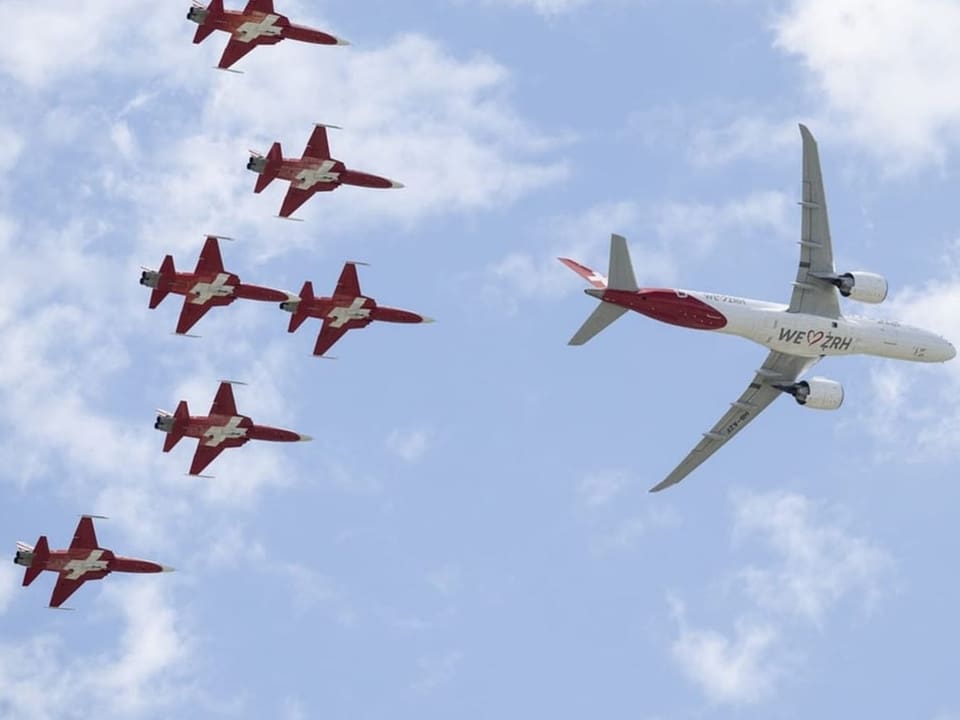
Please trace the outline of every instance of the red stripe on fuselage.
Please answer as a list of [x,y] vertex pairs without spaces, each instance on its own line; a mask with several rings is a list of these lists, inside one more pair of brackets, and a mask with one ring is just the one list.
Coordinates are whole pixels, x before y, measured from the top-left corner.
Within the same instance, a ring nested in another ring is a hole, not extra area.
[[608,289],[603,292],[603,300],[638,312],[659,321],[687,328],[711,330],[720,329],[727,325],[727,320],[720,311],[694,297],[674,290],[653,288],[630,291]]

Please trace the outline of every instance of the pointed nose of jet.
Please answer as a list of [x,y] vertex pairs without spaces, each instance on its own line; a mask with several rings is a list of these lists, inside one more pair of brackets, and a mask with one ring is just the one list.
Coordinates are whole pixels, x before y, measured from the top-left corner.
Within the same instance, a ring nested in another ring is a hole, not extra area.
[[175,568],[168,566],[161,565],[160,568],[161,568],[161,572],[166,573],[174,572]]
[[406,186],[402,183],[396,181],[390,180],[390,188],[398,189],[403,188]]
[[350,41],[343,38],[336,37],[336,45],[341,46],[347,46],[352,45]]
[[421,318],[420,322],[425,324],[430,323],[434,323],[435,319],[428,316],[420,316]]
[[308,441],[312,441],[313,437],[308,435],[302,434],[298,434],[298,441],[304,442]]

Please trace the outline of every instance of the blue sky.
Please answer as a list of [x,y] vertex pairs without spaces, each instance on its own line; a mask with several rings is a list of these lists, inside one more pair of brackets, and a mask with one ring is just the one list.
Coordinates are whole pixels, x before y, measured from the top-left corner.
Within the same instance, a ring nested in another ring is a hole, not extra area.
[[[595,303],[555,257],[568,254],[603,270],[610,232],[628,236],[640,284],[678,286],[786,302],[797,261],[801,121],[819,140],[838,267],[882,272],[892,285],[887,304],[845,310],[896,318],[960,339],[960,227],[956,219],[960,7],[946,0],[752,1],[511,0],[392,2],[276,2],[291,18],[352,40],[345,49],[283,43],[248,55],[235,75],[213,71],[224,35],[193,47],[185,5],[132,2],[0,2],[19,28],[0,48],[0,234],[1,526],[9,546],[47,533],[54,548],[68,544],[78,513],[100,513],[99,540],[117,552],[177,566],[173,576],[112,576],[77,593],[72,614],[46,611],[52,575],[22,590],[18,567],[0,563],[0,718],[355,718],[799,718],[832,715],[960,719],[954,657],[959,586],[952,572],[960,365],[923,366],[859,357],[824,362],[816,371],[844,384],[846,403],[835,413],[808,412],[785,399],[675,489],[648,495],[740,393],[767,351],[744,341],[626,317],[582,348],[565,345]],[[206,232],[229,235],[224,262],[247,282],[296,290],[309,278],[318,292],[332,289],[344,259],[366,261],[360,284],[377,301],[437,317],[431,326],[374,325],[344,338],[332,363],[311,358],[316,321],[288,336],[287,315],[268,304],[238,302],[201,320],[196,341],[173,337],[179,300],[149,312],[138,272],[172,252],[180,269],[193,266]],[[186,477],[192,442],[165,456],[153,413],[185,397],[196,412],[207,409],[220,378],[243,380],[236,402],[256,420],[314,435],[306,445],[251,444],[216,460],[213,481]],[[403,181],[407,188],[384,193],[346,187],[304,205],[301,224],[275,219],[284,187],[253,195],[246,149],[301,151],[314,121],[338,124],[330,147],[347,165]]]

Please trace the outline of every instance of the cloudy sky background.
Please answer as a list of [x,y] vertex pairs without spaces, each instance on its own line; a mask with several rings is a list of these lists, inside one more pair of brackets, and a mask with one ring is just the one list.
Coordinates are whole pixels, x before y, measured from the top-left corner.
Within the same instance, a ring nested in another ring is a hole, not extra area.
[[[959,591],[955,567],[960,363],[927,367],[866,358],[833,359],[817,369],[846,386],[846,405],[835,413],[808,412],[785,399],[676,489],[647,494],[738,396],[767,351],[742,341],[626,317],[582,349],[565,343],[595,304],[554,257],[565,253],[603,270],[611,231],[629,237],[640,284],[688,287],[786,302],[798,258],[800,143],[796,122],[807,123],[819,140],[838,267],[879,271],[891,280],[891,298],[880,308],[846,307],[924,326],[960,341],[960,224],[955,216],[960,135],[960,6],[948,0],[750,1],[484,0],[277,2],[291,18],[350,39],[345,49],[283,43],[248,55],[238,75],[213,71],[226,36],[193,47],[185,5],[128,1],[0,2],[17,27],[0,48],[0,326],[0,453],[5,543],[47,534],[54,548],[67,545],[80,512],[109,515],[97,525],[103,546],[178,567],[173,576],[113,576],[74,595],[71,613],[46,610],[53,576],[22,590],[20,568],[0,563],[0,718],[259,718],[800,718],[843,715],[954,720],[960,716],[955,664]],[[360,284],[377,301],[437,317],[432,326],[373,325],[342,340],[331,363],[310,357],[317,321],[288,336],[286,314],[269,304],[241,303],[213,311],[195,327],[201,339],[172,338],[180,299],[149,312],[138,272],[171,252],[181,270],[193,267],[205,233],[225,234],[224,264],[247,282],[296,290],[309,278],[318,292],[332,289],[344,259],[367,261]],[[305,204],[299,224],[275,219],[285,185],[254,196],[246,152],[280,140],[287,154],[299,154],[315,121],[338,124],[330,146],[348,165],[403,181],[407,188],[386,193],[346,187]],[[195,412],[207,410],[220,378],[242,379],[237,406],[256,420],[314,435],[310,445],[251,444],[216,460],[211,481],[187,477],[192,441],[164,456],[153,413],[186,398]]]

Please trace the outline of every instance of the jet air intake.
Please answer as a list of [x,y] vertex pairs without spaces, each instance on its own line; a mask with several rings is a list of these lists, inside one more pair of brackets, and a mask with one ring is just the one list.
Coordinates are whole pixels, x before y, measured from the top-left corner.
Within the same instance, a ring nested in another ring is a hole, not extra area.
[[809,409],[835,410],[841,407],[844,397],[844,390],[840,383],[826,378],[816,377],[786,385],[780,384],[773,385],[779,390],[792,395],[799,404]]

